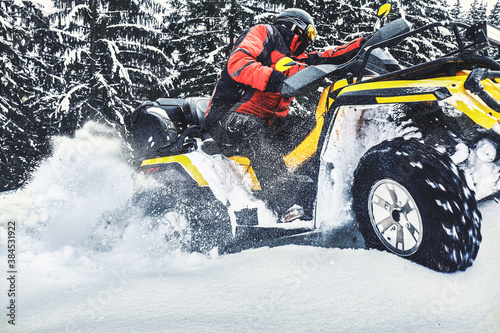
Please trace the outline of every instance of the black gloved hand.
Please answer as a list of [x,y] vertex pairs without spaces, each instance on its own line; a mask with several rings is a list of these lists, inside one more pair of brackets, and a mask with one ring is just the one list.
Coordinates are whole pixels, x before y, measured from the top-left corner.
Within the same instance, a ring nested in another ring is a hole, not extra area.
[[263,92],[279,93],[281,89],[281,87],[284,81],[287,77],[282,73],[278,71],[274,70],[273,71],[270,77],[265,90]]

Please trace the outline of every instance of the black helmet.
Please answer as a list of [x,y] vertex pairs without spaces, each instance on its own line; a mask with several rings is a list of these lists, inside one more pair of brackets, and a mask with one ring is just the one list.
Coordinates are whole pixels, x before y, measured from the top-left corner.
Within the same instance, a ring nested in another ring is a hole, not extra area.
[[275,25],[285,25],[289,29],[294,32],[297,27],[302,31],[303,36],[309,43],[313,41],[316,37],[316,30],[313,18],[305,11],[301,9],[293,8],[289,8],[280,13],[275,19],[274,22]]

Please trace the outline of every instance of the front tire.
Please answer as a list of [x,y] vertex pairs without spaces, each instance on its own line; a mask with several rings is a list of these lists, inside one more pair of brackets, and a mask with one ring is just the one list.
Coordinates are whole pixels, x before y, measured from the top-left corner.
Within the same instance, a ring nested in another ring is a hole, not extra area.
[[480,229],[481,217],[474,195],[468,187],[463,175],[448,157],[414,139],[406,140],[402,138],[397,138],[372,147],[361,159],[355,172],[352,190],[353,198],[353,207],[359,226],[367,247],[388,251],[437,271],[448,272],[463,270],[472,265],[477,255],[481,239]]

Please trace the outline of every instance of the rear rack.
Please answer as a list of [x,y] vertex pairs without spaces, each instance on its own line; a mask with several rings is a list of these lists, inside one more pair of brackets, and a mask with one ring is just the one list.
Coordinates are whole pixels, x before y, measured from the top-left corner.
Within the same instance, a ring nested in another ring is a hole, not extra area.
[[359,83],[363,82],[364,83],[400,79],[418,79],[422,77],[427,77],[429,73],[444,74],[451,76],[455,75],[459,70],[476,66],[497,71],[500,70],[500,63],[486,56],[468,55],[463,55],[461,56],[449,57],[437,59],[432,61],[392,72],[361,81],[358,80]]

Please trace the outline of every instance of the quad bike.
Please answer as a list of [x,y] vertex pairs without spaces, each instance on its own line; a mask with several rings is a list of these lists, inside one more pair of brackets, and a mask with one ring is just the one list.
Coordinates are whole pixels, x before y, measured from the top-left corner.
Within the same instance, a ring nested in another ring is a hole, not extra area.
[[[231,252],[253,247],[295,243],[320,246],[361,247],[385,250],[437,271],[452,272],[470,267],[477,256],[481,240],[481,216],[473,188],[478,180],[466,175],[471,159],[483,158],[490,167],[492,177],[499,168],[500,139],[500,64],[482,53],[492,43],[500,46],[500,38],[491,38],[500,31],[484,22],[470,26],[459,23],[435,23],[413,30],[403,18],[382,26],[365,44],[356,57],[344,64],[309,66],[286,80],[281,92],[285,97],[297,96],[324,87],[315,113],[307,119],[290,142],[290,150],[283,158],[290,172],[281,178],[292,188],[285,195],[305,210],[305,217],[285,223],[274,215],[253,194],[261,188],[249,160],[241,156],[223,156],[203,128],[208,98],[164,99],[144,103],[132,114],[131,125],[134,150],[144,177],[153,182],[136,203],[146,205],[149,214],[161,214],[166,211],[178,211],[189,224],[189,248],[194,251],[207,252],[216,247],[220,252]],[[403,69],[388,51],[406,40],[437,27],[448,30],[458,49],[443,57]],[[483,198],[499,192],[500,180],[491,179],[491,193],[483,193]],[[367,132],[371,126],[377,130],[373,135]],[[381,120],[369,115],[387,116]],[[387,124],[394,127],[386,131]]]

